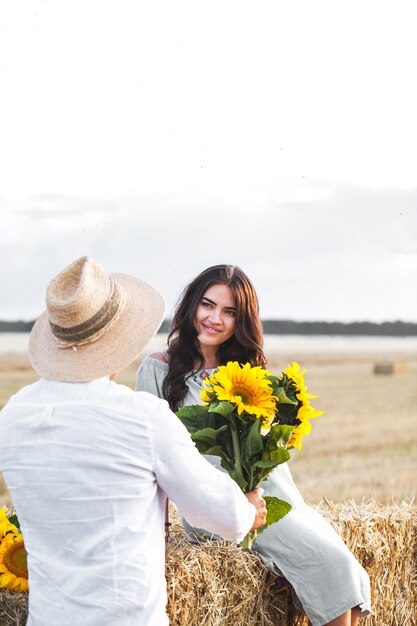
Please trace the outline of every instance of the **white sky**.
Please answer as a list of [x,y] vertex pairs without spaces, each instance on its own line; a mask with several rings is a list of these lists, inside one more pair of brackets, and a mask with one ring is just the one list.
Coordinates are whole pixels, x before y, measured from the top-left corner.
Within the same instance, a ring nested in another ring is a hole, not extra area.
[[0,319],[32,319],[42,311],[46,284],[60,269],[82,254],[89,254],[110,270],[135,274],[155,284],[166,297],[169,313],[184,284],[209,265],[224,262],[238,264],[248,273],[258,291],[263,317],[340,320],[417,320],[417,94],[415,79],[417,5],[412,1],[345,1],[196,1],[0,0]]

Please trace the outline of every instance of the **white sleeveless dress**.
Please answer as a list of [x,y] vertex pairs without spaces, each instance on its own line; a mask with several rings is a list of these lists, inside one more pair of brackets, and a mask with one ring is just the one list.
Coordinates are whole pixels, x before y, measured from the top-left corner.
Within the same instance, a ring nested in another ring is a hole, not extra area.
[[[366,572],[331,525],[318,513],[306,504],[293,480],[287,462],[276,468],[261,485],[264,490],[264,495],[274,496],[287,501],[293,506],[289,514],[277,523],[267,528],[253,545],[253,549],[274,572],[285,577],[291,584],[302,607],[313,626],[322,626],[354,606],[360,606],[362,617],[370,613],[370,589],[369,578]],[[147,356],[137,371],[136,390],[147,391],[163,399],[162,384],[168,370],[168,365],[158,360]],[[200,404],[200,393],[203,383],[198,372],[187,380],[189,390],[183,405]],[[212,456],[205,456],[212,464],[220,468],[220,458]]]

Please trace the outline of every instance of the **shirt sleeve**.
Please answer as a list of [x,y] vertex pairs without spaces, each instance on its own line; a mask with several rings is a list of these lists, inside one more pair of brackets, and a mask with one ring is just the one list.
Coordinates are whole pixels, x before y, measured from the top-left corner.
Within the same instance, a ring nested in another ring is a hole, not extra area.
[[149,421],[153,439],[155,471],[158,483],[169,498],[174,501],[180,514],[186,518],[193,526],[204,528],[210,532],[221,536],[230,541],[240,542],[253,525],[256,513],[255,507],[248,501],[238,486],[227,474],[216,469],[199,453],[185,427],[170,410],[166,403],[158,403],[158,419],[152,419],[151,414]]
[[150,357],[146,357],[142,362],[137,371],[136,376],[136,391],[146,391],[160,398],[163,398],[162,386],[167,373],[167,364]]

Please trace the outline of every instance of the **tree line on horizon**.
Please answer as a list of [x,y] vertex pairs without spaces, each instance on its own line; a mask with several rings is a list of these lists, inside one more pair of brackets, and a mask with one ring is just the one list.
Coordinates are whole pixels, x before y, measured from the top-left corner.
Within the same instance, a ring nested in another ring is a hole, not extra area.
[[[377,323],[364,321],[347,323],[341,322],[309,321],[279,320],[264,319],[262,323],[264,334],[291,335],[362,335],[369,336],[396,336],[400,337],[413,336],[417,336],[417,323],[398,321]],[[0,321],[0,332],[30,332],[35,321]],[[167,319],[161,325],[160,332],[164,333],[169,332],[171,320]]]

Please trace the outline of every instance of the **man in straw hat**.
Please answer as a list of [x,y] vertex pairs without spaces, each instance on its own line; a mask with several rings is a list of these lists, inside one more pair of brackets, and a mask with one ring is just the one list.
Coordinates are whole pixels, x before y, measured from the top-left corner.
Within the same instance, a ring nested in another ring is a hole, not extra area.
[[180,512],[195,526],[205,528],[232,541],[240,541],[247,532],[265,524],[266,508],[258,490],[244,496],[238,487],[227,475],[216,470],[199,454],[182,424],[173,415],[165,402],[148,393],[137,393],[112,381],[112,374],[125,367],[137,358],[162,321],[165,307],[161,295],[145,282],[124,274],[110,274],[90,258],[84,257],[73,262],[50,282],[46,295],[47,309],[35,323],[29,340],[29,358],[40,379],[13,396],[0,414],[0,464],[20,521],[28,555],[29,585],[29,626],[36,626],[130,626],[161,626],[168,623],[164,574],[164,522],[167,496],[176,503]]

